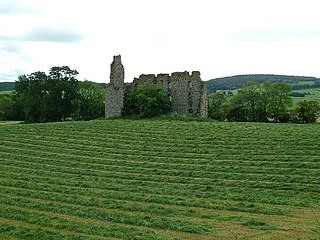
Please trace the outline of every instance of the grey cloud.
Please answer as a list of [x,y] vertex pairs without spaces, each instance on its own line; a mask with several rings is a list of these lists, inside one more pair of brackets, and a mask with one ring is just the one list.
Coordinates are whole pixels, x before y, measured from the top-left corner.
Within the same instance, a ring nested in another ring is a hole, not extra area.
[[69,27],[39,27],[23,35],[22,35],[21,39],[25,41],[37,41],[48,42],[67,43],[73,43],[81,41],[84,37],[82,33]]
[[37,13],[37,11],[35,9],[19,4],[14,1],[10,0],[3,0],[1,1],[0,2],[0,15],[17,14],[30,14]]
[[7,53],[14,54],[18,54],[22,53],[22,52],[19,46],[17,46],[17,44],[10,42],[5,42],[4,45],[4,47],[0,49],[0,50],[5,52]]
[[80,42],[84,37],[84,35],[80,32],[76,30],[66,26],[58,27],[48,27],[42,26],[44,27],[38,27],[34,29],[19,36],[0,36],[0,40],[11,41],[23,41],[44,42],[66,43],[73,43]]

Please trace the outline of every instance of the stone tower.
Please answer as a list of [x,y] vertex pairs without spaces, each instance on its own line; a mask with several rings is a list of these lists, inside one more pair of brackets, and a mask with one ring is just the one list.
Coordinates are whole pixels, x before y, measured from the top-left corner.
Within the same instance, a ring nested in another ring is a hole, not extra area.
[[106,90],[106,96],[105,113],[105,117],[108,118],[119,116],[121,115],[121,108],[123,107],[124,91],[124,68],[121,62],[121,55],[118,55],[113,57],[113,61],[111,64],[110,79],[110,83],[107,85]]

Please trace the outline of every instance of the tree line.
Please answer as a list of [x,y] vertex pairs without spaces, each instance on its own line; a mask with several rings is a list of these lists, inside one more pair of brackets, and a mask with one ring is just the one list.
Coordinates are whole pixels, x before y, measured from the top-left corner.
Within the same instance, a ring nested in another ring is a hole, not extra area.
[[291,89],[290,85],[281,82],[271,83],[267,82],[263,83],[253,82],[248,82],[234,95],[229,98],[226,92],[216,92],[210,95],[209,100],[209,117],[221,121],[255,122],[286,122],[307,123],[316,122],[320,109],[319,104],[314,101],[302,101],[297,104],[296,108],[292,109],[292,98],[290,97]]
[[0,120],[17,120],[31,122],[40,122],[63,121],[69,118],[77,120],[87,120],[102,117],[104,116],[104,103],[105,91],[99,84],[88,81],[79,82],[77,78],[78,72],[66,66],[60,67],[52,67],[48,74],[39,71],[26,75],[21,75],[15,83],[15,91],[11,94],[0,96]]
[[[11,94],[0,95],[0,120],[16,120],[30,122],[52,122],[70,120],[89,120],[104,117],[105,101],[105,91],[102,84],[95,83],[88,81],[79,81],[76,79],[78,72],[66,66],[60,67],[52,67],[47,75],[45,72],[35,72],[28,75],[21,75],[15,83],[15,91]],[[170,103],[169,98],[162,87],[151,83],[147,83],[140,86],[127,89],[124,98],[124,105],[121,112],[123,117],[144,118],[148,118],[157,116],[167,113],[170,109]]]
[[[47,75],[45,72],[35,72],[28,75],[23,75],[19,76],[15,84],[15,91],[11,94],[0,95],[0,120],[17,120],[29,122],[40,122],[63,121],[68,119],[77,120],[89,120],[104,117],[105,99],[105,90],[100,84],[94,83],[86,80],[82,82],[77,79],[78,72],[66,66],[60,67],[52,67]],[[312,101],[305,101],[299,102],[295,108],[292,108],[291,87],[286,83],[277,82],[273,83],[267,82],[263,83],[253,82],[247,82],[235,95],[230,92],[218,92],[212,93],[209,97],[209,117],[221,121],[262,122],[287,122],[308,123],[316,121],[320,111],[319,103]],[[153,117],[168,113],[170,110],[170,103],[169,98],[162,87],[151,83],[146,83],[137,87],[131,87],[125,92],[124,101],[124,105],[122,109],[122,116],[128,117],[143,118]]]

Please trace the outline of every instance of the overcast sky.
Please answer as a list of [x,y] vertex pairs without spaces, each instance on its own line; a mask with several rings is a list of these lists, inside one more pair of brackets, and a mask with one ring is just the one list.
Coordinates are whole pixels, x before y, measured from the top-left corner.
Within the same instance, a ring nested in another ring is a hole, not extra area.
[[129,82],[143,73],[170,73],[176,71],[188,71],[199,70],[203,80],[241,74],[282,74],[320,77],[320,0],[109,0],[0,0],[0,81],[15,81],[18,75],[41,71],[48,72],[50,67],[66,65],[79,71],[79,80],[86,79],[97,82],[109,82],[110,66],[113,55],[121,54],[126,76],[125,82]]

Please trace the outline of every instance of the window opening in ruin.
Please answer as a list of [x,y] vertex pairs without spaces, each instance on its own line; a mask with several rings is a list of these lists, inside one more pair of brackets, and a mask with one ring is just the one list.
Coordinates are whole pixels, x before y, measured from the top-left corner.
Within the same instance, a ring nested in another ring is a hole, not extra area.
[[193,101],[192,93],[190,92],[188,92],[188,113],[193,113],[192,109]]

